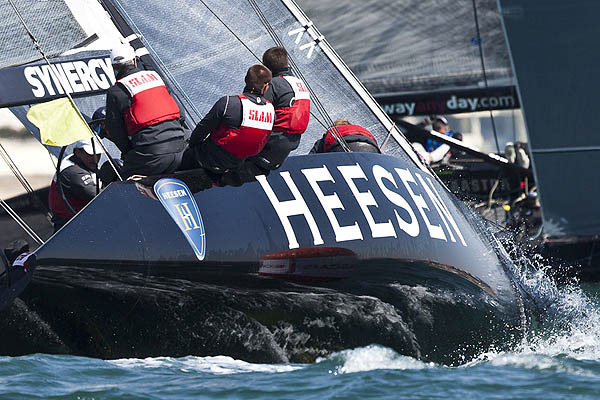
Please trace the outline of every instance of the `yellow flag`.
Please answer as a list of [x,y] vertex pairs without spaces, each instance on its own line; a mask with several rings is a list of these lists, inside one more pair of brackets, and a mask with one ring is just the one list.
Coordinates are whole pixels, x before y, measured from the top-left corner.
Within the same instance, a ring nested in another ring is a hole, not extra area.
[[27,113],[27,117],[29,121],[39,128],[42,143],[46,145],[59,146],[65,146],[73,143],[79,140],[89,138],[92,136],[87,124],[83,121],[68,98],[61,98],[51,101],[32,106]]

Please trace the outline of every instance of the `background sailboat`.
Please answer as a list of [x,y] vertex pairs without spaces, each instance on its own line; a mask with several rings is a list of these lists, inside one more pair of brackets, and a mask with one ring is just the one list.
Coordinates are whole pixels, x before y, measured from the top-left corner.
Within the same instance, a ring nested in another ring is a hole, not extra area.
[[565,258],[584,267],[586,276],[598,279],[599,257],[600,214],[597,209],[600,192],[600,179],[596,176],[600,166],[600,139],[596,122],[598,110],[597,92],[600,87],[600,77],[597,71],[600,57],[597,51],[599,28],[595,21],[600,14],[600,3],[593,1],[538,1],[500,0],[500,5],[525,117],[542,210],[544,243],[549,254]]

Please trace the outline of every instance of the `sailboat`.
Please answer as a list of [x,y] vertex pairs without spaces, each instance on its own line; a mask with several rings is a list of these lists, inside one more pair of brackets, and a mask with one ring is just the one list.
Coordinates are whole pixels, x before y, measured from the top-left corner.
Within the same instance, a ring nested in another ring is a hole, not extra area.
[[[194,126],[216,98],[226,93],[236,93],[248,65],[255,64],[264,50],[274,45],[284,45],[291,57],[293,69],[309,87],[314,107],[308,127],[297,150],[279,170],[238,187],[195,187],[193,172],[185,177],[197,207],[181,207],[175,223],[144,182],[128,181],[112,183],[29,257],[36,269],[35,278],[24,295],[25,304],[52,329],[31,341],[18,343],[20,353],[32,348],[102,357],[199,354],[225,354],[257,361],[309,361],[337,349],[377,342],[420,358],[449,363],[471,358],[489,346],[511,347],[527,330],[526,306],[511,270],[511,261],[488,227],[453,196],[418,158],[409,143],[293,0],[263,0],[156,2],[106,0],[85,2],[85,7],[96,7],[93,15],[107,15],[147,65],[157,70],[184,106],[190,126]],[[306,154],[327,127],[337,118],[345,118],[368,129],[380,143],[387,143],[382,154],[356,153]],[[201,232],[202,249],[190,245],[189,237],[191,231]],[[65,1],[75,23],[82,8]],[[76,102],[93,102],[99,95],[81,93]],[[27,106],[15,106],[12,111],[22,117]],[[422,296],[418,307],[413,296]]]
[[587,50],[597,45],[598,26],[592,21],[600,12],[600,4],[588,1],[576,1],[565,3],[557,1],[537,2],[500,0],[499,4],[503,15],[503,23],[518,84],[518,91],[522,102],[533,161],[533,168],[539,191],[543,225],[540,235],[544,253],[556,259],[563,259],[576,266],[584,279],[598,280],[600,220],[597,209],[600,181],[595,175],[600,162],[596,154],[599,150],[595,124],[597,106],[593,92],[600,84],[597,72],[598,55]]

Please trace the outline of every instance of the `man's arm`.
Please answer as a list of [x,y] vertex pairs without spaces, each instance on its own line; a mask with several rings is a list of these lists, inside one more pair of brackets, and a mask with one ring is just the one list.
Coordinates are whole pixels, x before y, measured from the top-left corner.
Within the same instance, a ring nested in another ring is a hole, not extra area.
[[286,79],[282,77],[274,77],[271,82],[267,91],[264,96],[267,100],[271,102],[276,108],[283,107],[289,107],[293,105],[292,99],[294,99],[295,94],[292,88]]
[[76,165],[73,165],[63,170],[60,174],[60,180],[64,193],[66,197],[75,197],[83,200],[87,202],[91,201],[96,195],[96,183],[92,173]]
[[325,133],[322,138],[316,141],[313,147],[310,151],[309,154],[319,153],[323,153],[324,151],[324,144],[327,133]]
[[115,144],[123,154],[128,152],[130,149],[130,142],[125,129],[122,114],[123,110],[129,107],[130,100],[128,95],[123,88],[118,85],[115,85],[109,89],[106,99],[106,114],[105,127],[107,138]]
[[221,122],[228,106],[228,96],[224,96],[217,101],[205,116],[198,124],[193,131],[190,138],[189,145],[191,147],[200,143],[212,132],[216,129]]

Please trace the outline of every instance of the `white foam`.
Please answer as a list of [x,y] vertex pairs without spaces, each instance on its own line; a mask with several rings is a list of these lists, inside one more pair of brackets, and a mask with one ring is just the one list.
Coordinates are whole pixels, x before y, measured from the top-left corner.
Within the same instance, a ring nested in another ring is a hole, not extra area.
[[465,368],[472,367],[484,364],[500,367],[510,367],[536,371],[553,371],[575,375],[588,377],[599,378],[600,375],[582,367],[574,365],[575,361],[568,357],[563,356],[561,357],[542,354],[529,350],[523,350],[520,352],[514,353],[498,352],[500,353],[489,352],[482,355],[476,360],[465,365],[460,368]]
[[258,372],[267,373],[279,373],[292,371],[302,369],[302,365],[256,364],[234,359],[227,356],[219,356],[201,357],[189,356],[181,358],[162,357],[139,359],[125,359],[111,360],[110,362],[120,367],[129,369],[140,368],[168,368],[177,369],[183,372],[200,372],[216,374],[232,374]]
[[558,268],[549,264],[539,255],[528,258],[514,244],[508,243],[506,247],[510,252],[515,264],[509,266],[520,286],[527,294],[527,300],[535,311],[535,322],[533,330],[523,342],[520,347],[512,353],[486,354],[479,358],[476,362],[487,359],[491,362],[531,369],[555,368],[567,372],[574,360],[600,360],[600,310],[597,304],[584,293],[577,281],[573,281],[569,284],[559,285],[547,275],[547,271]]
[[318,359],[317,363],[333,359],[342,359],[344,363],[333,370],[328,371],[333,374],[337,374],[361,372],[382,369],[407,370],[416,370],[436,367],[434,363],[426,363],[410,357],[400,355],[391,349],[376,345],[370,345],[365,347],[342,351],[334,354],[326,359]]

